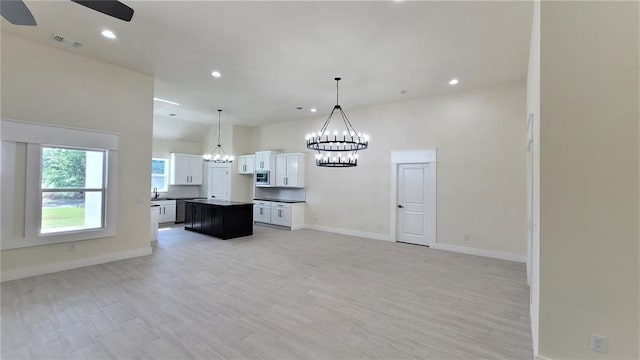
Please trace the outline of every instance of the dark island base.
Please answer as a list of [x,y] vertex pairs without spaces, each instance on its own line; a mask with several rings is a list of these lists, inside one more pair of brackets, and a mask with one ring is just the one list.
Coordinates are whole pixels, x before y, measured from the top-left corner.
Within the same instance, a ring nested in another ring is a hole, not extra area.
[[253,235],[253,204],[249,203],[236,203],[208,200],[187,201],[185,207],[185,230],[187,230],[213,236],[224,240],[239,237]]

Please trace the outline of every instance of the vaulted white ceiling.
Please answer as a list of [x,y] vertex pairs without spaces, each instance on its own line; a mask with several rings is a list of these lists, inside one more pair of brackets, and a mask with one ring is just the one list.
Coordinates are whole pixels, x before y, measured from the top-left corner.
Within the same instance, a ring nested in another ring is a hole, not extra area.
[[[301,2],[241,1],[124,1],[136,11],[130,24],[106,16],[66,0],[51,1],[25,1],[38,23],[38,27],[16,27],[2,19],[2,30],[54,46],[59,46],[50,39],[54,33],[82,43],[82,48],[67,48],[72,52],[152,75],[155,79],[155,96],[180,103],[176,106],[156,102],[154,112],[155,136],[168,138],[199,139],[205,127],[217,122],[216,108],[224,109],[222,122],[252,126],[300,119],[328,114],[335,101],[335,76],[341,76],[341,103],[348,109],[398,101],[525,78],[527,65],[532,8],[531,2],[423,2],[411,1]],[[104,29],[111,29],[118,37],[109,41],[99,34]],[[453,88],[447,82],[454,77],[460,79],[460,84]],[[216,79],[209,74],[215,69],[223,75]],[[308,112],[313,106],[319,110],[315,114]]]

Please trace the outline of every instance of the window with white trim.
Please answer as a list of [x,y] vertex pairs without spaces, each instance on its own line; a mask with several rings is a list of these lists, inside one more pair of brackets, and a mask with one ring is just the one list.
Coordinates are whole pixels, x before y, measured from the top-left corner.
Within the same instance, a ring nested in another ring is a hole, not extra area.
[[168,159],[156,158],[152,158],[152,172],[151,191],[157,190],[159,192],[168,192]]
[[114,133],[0,119],[1,158],[0,187],[2,197],[0,219],[0,250],[11,249],[82,240],[114,237],[117,231],[117,218],[118,150],[119,136]]
[[41,195],[40,220],[39,235],[103,228],[105,215],[106,175],[106,158],[107,154],[105,150],[60,147],[42,145],[41,150],[41,182],[40,191]]

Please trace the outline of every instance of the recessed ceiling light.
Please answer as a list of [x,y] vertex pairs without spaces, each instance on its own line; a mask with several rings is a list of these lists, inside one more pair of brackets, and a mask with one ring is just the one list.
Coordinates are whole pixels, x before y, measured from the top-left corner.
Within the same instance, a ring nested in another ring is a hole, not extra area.
[[295,108],[297,109],[295,110],[301,110],[304,108],[299,106]]
[[217,71],[214,71],[210,74],[214,77],[217,78],[221,77],[221,73]]
[[169,116],[175,117],[177,115],[174,113],[170,113]]
[[404,89],[400,91],[400,94],[404,94],[403,95],[407,93],[408,91]]
[[455,85],[459,83],[459,80],[455,78],[453,80],[452,78],[449,82],[450,85]]
[[100,33],[105,37],[111,39],[115,39],[116,37],[115,33],[114,33],[110,30],[104,30]]
[[311,108],[310,110],[311,112],[315,112],[318,110],[315,108]]
[[172,101],[166,100],[159,98],[155,98],[154,96],[154,101],[156,101],[161,102],[173,105],[179,106],[181,104]]

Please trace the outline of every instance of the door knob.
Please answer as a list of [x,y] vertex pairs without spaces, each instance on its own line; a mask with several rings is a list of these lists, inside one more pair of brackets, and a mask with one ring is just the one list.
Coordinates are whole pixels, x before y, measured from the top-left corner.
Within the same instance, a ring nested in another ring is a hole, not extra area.
[[398,205],[398,208],[404,208],[404,206],[402,205]]

